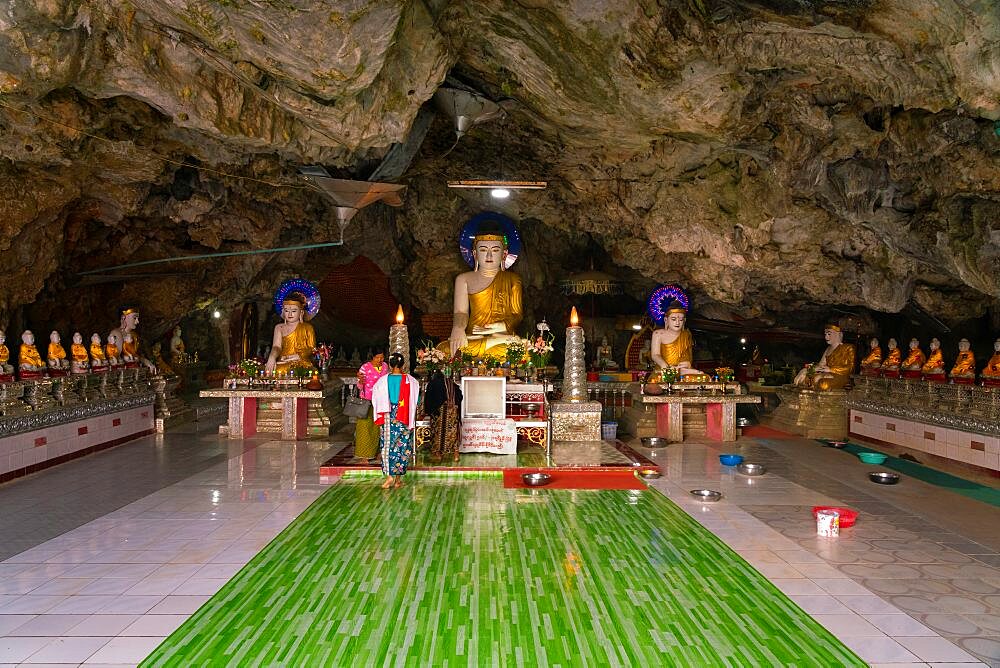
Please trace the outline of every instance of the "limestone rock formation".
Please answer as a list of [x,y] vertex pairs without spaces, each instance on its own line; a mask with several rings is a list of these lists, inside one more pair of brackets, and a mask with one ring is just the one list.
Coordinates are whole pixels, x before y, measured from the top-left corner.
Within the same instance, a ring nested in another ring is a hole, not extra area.
[[[589,242],[598,243],[627,276],[637,298],[657,281],[681,281],[699,304],[774,320],[835,305],[896,312],[912,301],[951,321],[998,310],[1000,263],[1000,16],[990,4],[968,0],[690,0],[667,3],[632,0],[551,3],[275,0],[28,0],[0,5],[0,201],[0,324],[31,303],[25,319],[107,320],[114,302],[141,299],[155,321],[165,323],[206,304],[226,306],[273,289],[277,277],[296,271],[315,278],[322,267],[364,254],[394,276],[394,291],[426,312],[449,310],[451,276],[462,267],[454,246],[458,228],[469,215],[495,206],[480,191],[449,191],[447,178],[523,177],[549,180],[549,189],[511,198],[502,209],[522,221],[531,244],[521,266],[529,296],[543,300]],[[437,117],[400,180],[409,186],[402,209],[390,213],[377,204],[354,217],[341,248],[169,264],[86,276],[78,273],[131,262],[220,251],[245,251],[337,240],[332,203],[297,175],[298,166],[319,163],[340,177],[367,179],[396,143],[407,141],[420,110],[446,80],[503,103],[506,119],[477,126],[456,144],[449,120]]]

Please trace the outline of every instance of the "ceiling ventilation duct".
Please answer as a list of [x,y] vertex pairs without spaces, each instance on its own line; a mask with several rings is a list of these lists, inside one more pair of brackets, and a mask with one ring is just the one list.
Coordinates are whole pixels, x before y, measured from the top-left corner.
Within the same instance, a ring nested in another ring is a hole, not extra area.
[[456,134],[456,143],[473,126],[502,116],[505,112],[498,104],[478,94],[465,90],[447,87],[441,87],[435,93],[432,100],[439,111],[452,119]]
[[300,167],[299,171],[308,180],[322,190],[335,204],[334,208],[343,241],[343,232],[347,224],[359,210],[373,203],[381,201],[390,206],[399,207],[403,204],[401,195],[407,186],[398,184],[332,178],[323,166],[316,165]]

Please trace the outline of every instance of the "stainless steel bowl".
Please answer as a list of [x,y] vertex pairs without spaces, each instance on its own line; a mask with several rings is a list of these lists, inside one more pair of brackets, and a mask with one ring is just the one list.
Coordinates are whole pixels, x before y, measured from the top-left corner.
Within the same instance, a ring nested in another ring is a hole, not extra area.
[[659,479],[662,475],[658,469],[650,468],[644,468],[637,471],[637,472],[640,477],[647,480]]
[[722,493],[714,490],[704,489],[696,489],[689,492],[699,500],[705,502],[717,502],[723,497]]
[[870,480],[878,484],[889,485],[897,484],[900,479],[900,475],[892,472],[871,472],[868,474]]
[[527,473],[522,475],[522,481],[529,486],[543,486],[551,482],[552,475],[544,473]]
[[534,417],[539,411],[540,405],[536,403],[527,403],[524,407],[529,417]]
[[649,448],[654,448],[665,447],[671,443],[668,439],[661,437],[641,437],[640,439],[642,446]]
[[737,466],[738,473],[749,476],[758,476],[766,473],[766,467],[761,464],[743,462]]
[[842,449],[846,446],[847,442],[845,441],[829,441],[827,445],[830,447],[838,449]]

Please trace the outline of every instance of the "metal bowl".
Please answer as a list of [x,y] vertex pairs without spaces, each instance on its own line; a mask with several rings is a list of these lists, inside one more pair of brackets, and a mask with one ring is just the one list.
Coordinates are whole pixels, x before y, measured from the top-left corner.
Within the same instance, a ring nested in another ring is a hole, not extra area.
[[871,481],[878,484],[889,485],[893,485],[898,483],[900,479],[900,475],[892,472],[871,472],[868,474]]
[[524,407],[529,417],[534,417],[539,411],[540,405],[536,403],[527,403]]
[[642,446],[649,448],[654,448],[665,447],[671,443],[668,439],[661,437],[641,437],[640,439]]
[[723,497],[722,493],[714,490],[704,489],[696,489],[689,492],[699,500],[705,502],[717,502]]
[[552,475],[543,473],[526,473],[522,475],[522,480],[526,485],[536,487],[545,485],[551,482]]
[[652,468],[645,468],[637,470],[637,472],[640,477],[647,480],[658,479],[662,475],[658,469]]
[[838,449],[842,449],[846,446],[847,442],[843,441],[834,440],[827,443],[828,447],[830,447]]
[[739,464],[737,467],[738,473],[749,476],[758,476],[763,474],[766,472],[766,468],[763,464],[749,463],[744,462]]
[[654,396],[658,396],[663,394],[663,389],[661,385],[652,383],[646,383],[643,388],[643,393],[647,395]]

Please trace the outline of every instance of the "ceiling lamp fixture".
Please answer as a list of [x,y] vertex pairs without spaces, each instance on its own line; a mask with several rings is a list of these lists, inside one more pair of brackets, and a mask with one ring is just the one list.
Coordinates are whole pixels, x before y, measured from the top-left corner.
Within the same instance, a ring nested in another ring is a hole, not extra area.
[[547,181],[525,181],[503,180],[457,180],[447,182],[448,188],[481,189],[487,189],[494,190],[498,189],[515,190],[538,190],[547,188]]
[[490,191],[491,197],[498,199],[507,199],[510,195],[510,191],[505,188],[495,188]]

